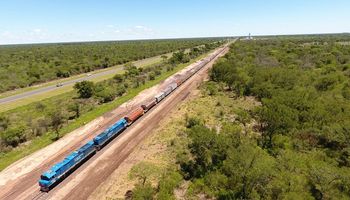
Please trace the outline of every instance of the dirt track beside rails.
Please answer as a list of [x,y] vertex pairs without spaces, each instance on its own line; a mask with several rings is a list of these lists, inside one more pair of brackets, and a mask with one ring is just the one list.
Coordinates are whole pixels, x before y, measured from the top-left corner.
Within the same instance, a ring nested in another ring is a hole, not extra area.
[[[166,85],[172,80],[170,78],[158,85],[146,90],[141,93],[131,101],[120,106],[112,112],[108,113],[85,126],[69,134],[57,142],[17,162],[0,173],[0,199],[75,199],[87,199],[92,192],[122,163],[133,150],[158,124],[173,108],[186,98],[191,91],[197,87],[203,81],[208,69],[213,65],[212,61],[182,85],[163,101],[105,147],[52,190],[47,194],[40,196],[39,187],[37,183],[41,173],[49,168],[55,163],[61,160],[72,151],[76,149],[91,139],[100,132],[122,117],[130,110],[138,106],[142,102],[151,98]],[[228,52],[227,48],[222,54]]]

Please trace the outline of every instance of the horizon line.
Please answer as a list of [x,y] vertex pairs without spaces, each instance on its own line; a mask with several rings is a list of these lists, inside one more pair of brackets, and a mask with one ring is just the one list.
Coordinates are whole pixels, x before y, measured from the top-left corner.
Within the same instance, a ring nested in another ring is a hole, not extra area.
[[[138,41],[159,40],[166,40],[187,39],[195,39],[216,38],[229,38],[244,37],[248,36],[249,32],[247,35],[243,35],[221,36],[210,36],[180,37],[175,37],[153,38],[147,38],[131,39],[101,40],[92,40],[72,41],[68,41],[46,42],[38,42],[18,43],[14,43],[0,44],[0,46],[5,46],[26,45],[38,45],[63,44],[67,44],[86,43],[107,42],[119,42],[134,41]],[[325,32],[321,33],[307,33],[285,34],[255,34],[257,35],[251,34],[252,37],[261,37],[282,36],[297,36],[310,35],[333,35],[346,34],[350,34],[350,32]]]

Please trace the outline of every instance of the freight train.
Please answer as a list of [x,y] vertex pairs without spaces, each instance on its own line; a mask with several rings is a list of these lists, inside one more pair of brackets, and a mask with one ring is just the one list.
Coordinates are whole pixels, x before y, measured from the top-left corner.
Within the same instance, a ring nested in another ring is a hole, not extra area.
[[204,66],[212,60],[226,48],[224,47],[215,53],[211,54],[208,58],[202,60],[196,65],[191,69],[185,72],[184,74],[175,76],[175,81],[166,86],[164,90],[163,90],[158,94],[150,101],[133,110],[126,116],[119,120],[94,138],[78,149],[70,154],[66,157],[60,162],[54,165],[47,171],[42,174],[39,181],[40,191],[47,192],[61,181],[102,148],[110,141],[117,136],[135,122],[139,118],[155,106],[165,98],[178,87],[182,84],[192,76]]

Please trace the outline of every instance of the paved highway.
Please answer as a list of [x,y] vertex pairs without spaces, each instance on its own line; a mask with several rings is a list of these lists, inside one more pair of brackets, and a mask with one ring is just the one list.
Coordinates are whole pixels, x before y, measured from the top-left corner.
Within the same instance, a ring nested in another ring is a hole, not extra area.
[[39,94],[55,90],[62,87],[73,85],[77,82],[94,79],[98,77],[116,73],[122,70],[124,68],[122,67],[118,67],[120,68],[115,68],[105,71],[99,72],[92,74],[89,76],[82,77],[75,79],[62,82],[60,87],[55,86],[57,85],[52,85],[45,87],[40,88],[26,92],[3,98],[0,99],[0,104],[5,103],[13,102],[14,101],[24,98]]

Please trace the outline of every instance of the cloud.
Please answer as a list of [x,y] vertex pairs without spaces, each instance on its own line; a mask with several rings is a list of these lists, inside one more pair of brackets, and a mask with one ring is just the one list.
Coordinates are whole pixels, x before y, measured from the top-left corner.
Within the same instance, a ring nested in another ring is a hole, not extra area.
[[145,26],[141,25],[137,25],[130,28],[128,28],[124,31],[126,35],[132,35],[137,37],[138,38],[146,38],[150,36],[154,36],[155,34],[154,30],[152,28]]
[[30,29],[24,30],[20,30],[16,31],[3,29],[0,32],[0,44],[10,44],[33,43],[62,42],[84,41],[111,40],[118,40],[141,39],[148,39],[155,38],[156,34],[154,30],[148,26],[135,24],[137,25],[126,27],[120,27],[116,25],[105,25],[104,28],[87,31],[83,31],[73,30],[60,33],[52,30],[51,31],[43,27],[33,27]]
[[138,25],[133,28],[137,29],[150,32],[153,31],[151,28],[145,26],[139,25]]
[[33,29],[33,32],[37,33],[41,33],[42,31],[42,29],[36,28],[38,29]]
[[1,33],[1,36],[6,37],[11,36],[11,32],[9,31],[5,31]]

